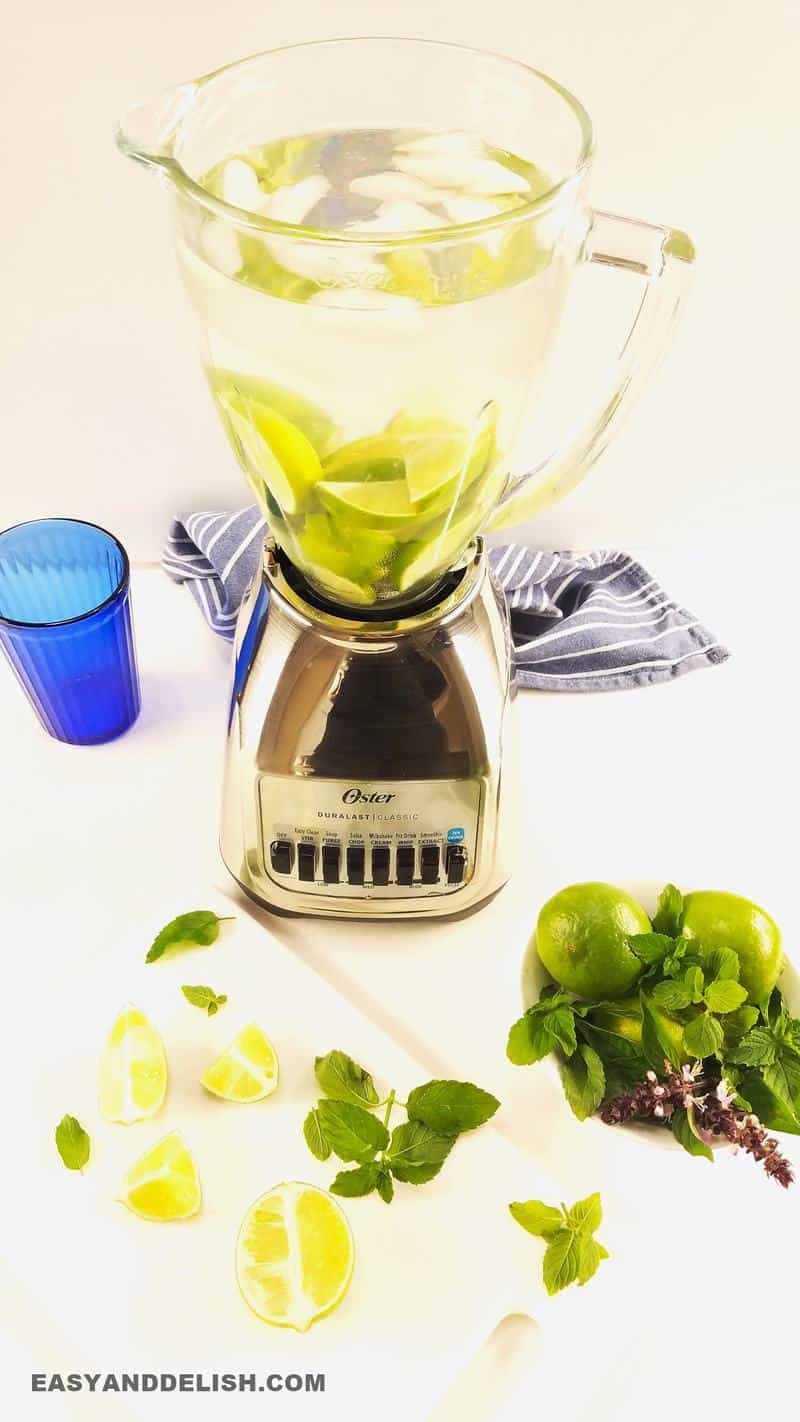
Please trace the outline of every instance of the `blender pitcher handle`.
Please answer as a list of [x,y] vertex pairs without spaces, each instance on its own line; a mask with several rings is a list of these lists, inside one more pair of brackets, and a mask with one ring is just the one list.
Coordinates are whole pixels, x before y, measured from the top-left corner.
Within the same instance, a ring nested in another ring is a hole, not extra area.
[[571,490],[582,478],[604,449],[660,359],[689,285],[695,253],[690,236],[679,230],[599,211],[594,213],[584,252],[585,260],[627,271],[645,279],[639,307],[608,386],[581,426],[541,463],[513,483],[486,526],[490,532],[524,521]]

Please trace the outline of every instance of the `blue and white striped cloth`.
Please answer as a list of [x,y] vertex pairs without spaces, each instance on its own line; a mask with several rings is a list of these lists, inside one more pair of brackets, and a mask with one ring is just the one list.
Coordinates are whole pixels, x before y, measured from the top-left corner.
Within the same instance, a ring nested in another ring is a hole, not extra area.
[[[608,690],[667,681],[693,669],[725,661],[730,653],[699,620],[669,597],[641,565],[625,553],[604,551],[583,554],[538,551],[512,544],[489,549],[492,568],[508,602],[519,684],[530,689],[556,691]],[[177,582],[187,584],[212,630],[232,640],[240,603],[259,564],[265,524],[255,507],[231,511],[202,511],[174,518],[163,556],[163,569]]]

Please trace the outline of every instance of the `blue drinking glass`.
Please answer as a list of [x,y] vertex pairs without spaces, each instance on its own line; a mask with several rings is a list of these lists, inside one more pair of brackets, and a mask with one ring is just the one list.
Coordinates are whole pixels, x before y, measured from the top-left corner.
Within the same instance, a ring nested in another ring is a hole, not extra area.
[[118,736],[132,725],[140,711],[141,697],[131,619],[129,561],[125,550],[114,536],[97,526],[78,520],[55,518],[26,522],[0,533],[0,642],[45,730],[56,739],[75,745],[101,744]]

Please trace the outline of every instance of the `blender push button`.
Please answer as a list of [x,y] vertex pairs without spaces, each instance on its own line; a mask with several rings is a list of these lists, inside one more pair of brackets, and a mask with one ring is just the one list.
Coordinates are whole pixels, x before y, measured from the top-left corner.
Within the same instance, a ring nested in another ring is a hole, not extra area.
[[413,845],[399,845],[396,854],[396,879],[398,884],[405,885],[411,885],[413,881],[415,862],[415,849]]
[[350,845],[346,850],[347,879],[350,884],[363,884],[365,873],[365,850],[363,845]]
[[425,884],[432,884],[438,882],[440,869],[440,850],[438,845],[423,845],[421,849],[421,881]]
[[388,884],[389,880],[390,850],[388,845],[375,845],[372,851],[372,880],[375,885],[383,886]]
[[324,883],[338,883],[340,875],[340,847],[335,844],[322,844],[322,874]]
[[301,881],[313,882],[315,878],[316,849],[314,844],[300,843],[298,847],[298,876]]
[[270,846],[270,859],[272,868],[277,874],[285,875],[291,872],[293,857],[293,847],[290,840],[274,840]]
[[446,861],[447,881],[451,884],[460,884],[464,878],[466,863],[466,852],[462,846],[452,845],[447,848]]

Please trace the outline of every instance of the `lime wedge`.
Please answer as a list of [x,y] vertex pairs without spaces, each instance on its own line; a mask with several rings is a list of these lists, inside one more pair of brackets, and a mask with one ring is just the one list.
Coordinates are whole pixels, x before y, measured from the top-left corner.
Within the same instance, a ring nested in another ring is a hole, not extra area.
[[296,392],[258,377],[221,368],[208,367],[207,374],[213,395],[221,397],[239,396],[254,400],[282,415],[303,433],[321,458],[330,450],[336,439],[336,427],[333,420],[319,407]]
[[405,416],[396,417],[389,428],[395,433],[406,432],[401,436],[405,453],[406,475],[410,500],[421,513],[431,514],[459,506],[468,490],[488,471],[496,457],[497,404],[490,401],[482,409],[471,431],[440,419],[412,420]]
[[399,551],[393,567],[393,579],[399,592],[408,592],[418,587],[422,588],[453,566],[477,532],[478,518],[474,509],[470,515],[453,524],[445,524],[436,532],[425,538],[408,542]]
[[295,531],[295,541],[306,563],[321,575],[331,572],[356,581],[377,580],[382,574],[385,566],[396,550],[397,542],[392,533],[369,529],[360,530],[357,540],[344,541],[338,534],[331,517],[325,513],[307,515],[303,528]]
[[322,477],[322,466],[316,450],[301,429],[277,411],[252,398],[236,394],[217,397],[227,419],[234,446],[251,484],[263,503],[264,499],[259,480],[272,496],[282,512],[292,514],[298,511],[312,486]]
[[419,521],[419,510],[411,503],[405,478],[391,481],[357,482],[321,482],[315,487],[319,500],[342,530],[364,528],[380,531],[393,531],[397,537],[410,537]]
[[343,446],[329,454],[323,462],[323,476],[326,481],[352,482],[389,481],[402,479],[405,474],[404,451],[402,442],[388,432],[359,439]]

